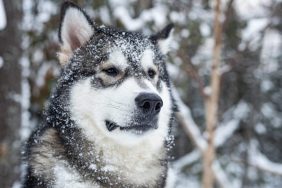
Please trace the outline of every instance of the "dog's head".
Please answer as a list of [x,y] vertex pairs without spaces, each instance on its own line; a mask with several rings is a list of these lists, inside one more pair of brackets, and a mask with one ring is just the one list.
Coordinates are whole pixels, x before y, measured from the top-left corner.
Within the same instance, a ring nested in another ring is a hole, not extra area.
[[134,142],[140,140],[144,140],[148,135],[162,139],[167,135],[170,118],[172,113],[171,94],[169,88],[169,81],[168,76],[164,62],[164,56],[168,52],[172,25],[169,25],[160,32],[152,36],[145,36],[137,32],[127,32],[118,30],[104,26],[99,26],[95,25],[84,11],[73,3],[67,2],[62,5],[62,14],[59,35],[61,46],[61,50],[59,54],[60,63],[64,66],[64,72],[61,79],[70,79],[74,80],[70,90],[70,109],[73,119],[78,125],[89,137],[93,136],[97,136],[97,132],[102,133],[105,137],[114,139],[116,141],[122,143]]

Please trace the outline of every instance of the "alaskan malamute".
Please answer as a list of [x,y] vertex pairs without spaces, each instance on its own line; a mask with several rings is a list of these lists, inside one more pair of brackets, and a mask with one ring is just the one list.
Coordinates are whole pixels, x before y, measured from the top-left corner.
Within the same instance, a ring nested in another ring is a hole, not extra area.
[[172,26],[170,24],[157,34],[150,36],[145,36],[138,32],[127,32],[104,26],[97,26],[83,10],[71,2],[66,2],[62,4],[59,34],[61,49],[58,55],[63,68],[55,90],[50,98],[45,120],[42,124],[31,136],[27,144],[26,156],[27,170],[24,186],[28,188],[39,187],[77,188],[100,187],[130,187],[134,188],[143,187],[164,187],[167,173],[167,139],[174,114],[174,107],[172,95],[170,89],[170,82],[165,63],[165,55],[168,51]]

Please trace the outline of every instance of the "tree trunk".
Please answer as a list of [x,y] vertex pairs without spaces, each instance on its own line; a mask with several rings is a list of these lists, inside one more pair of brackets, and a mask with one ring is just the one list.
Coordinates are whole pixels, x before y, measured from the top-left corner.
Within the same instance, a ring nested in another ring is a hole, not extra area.
[[20,150],[20,142],[19,131],[21,123],[21,106],[19,101],[21,92],[21,68],[19,62],[21,54],[21,32],[19,27],[21,23],[22,11],[22,2],[14,0],[4,0],[3,2],[6,13],[7,21],[7,25],[4,29],[0,31],[0,56],[3,60],[3,63],[0,68],[0,187],[5,188],[12,187],[13,183],[19,179]]
[[208,146],[204,152],[203,159],[203,188],[212,188],[214,185],[214,176],[212,168],[213,163],[215,156],[215,150],[214,143],[215,131],[216,125],[218,121],[218,106],[220,86],[220,68],[221,46],[221,39],[222,29],[221,22],[220,18],[221,14],[220,6],[221,2],[220,0],[216,0],[215,10],[214,27],[214,39],[213,56],[211,70],[211,93],[207,95],[205,103],[206,115],[206,132],[208,136],[207,140]]

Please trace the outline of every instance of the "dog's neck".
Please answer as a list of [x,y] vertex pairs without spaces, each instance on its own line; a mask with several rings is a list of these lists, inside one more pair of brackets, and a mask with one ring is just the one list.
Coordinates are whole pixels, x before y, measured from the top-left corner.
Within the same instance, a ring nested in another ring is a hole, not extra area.
[[[77,126],[75,120],[71,119],[70,112],[65,110],[61,107],[57,106],[52,110],[56,110],[55,114],[48,116],[52,117],[53,127],[58,131],[58,135],[63,144],[66,149],[64,158],[68,164],[77,170],[82,176],[90,181],[94,179],[102,185],[106,187],[111,185],[115,185],[115,187],[142,187],[145,185],[151,187],[158,187],[164,184],[166,176],[167,161],[166,160],[166,152],[164,140],[162,144],[157,149],[154,142],[147,141],[141,142],[137,145],[129,147],[123,146],[104,136],[97,137],[97,135],[101,135],[98,129],[94,130],[97,134],[93,135],[92,139],[85,135],[85,132],[76,127],[81,127],[81,125]],[[93,123],[86,118],[79,123],[87,124],[93,127]]]
[[[163,184],[166,174],[161,174],[167,171],[166,170],[167,166],[165,145],[164,141],[158,148],[154,146],[158,144],[148,141],[144,141],[132,146],[127,146],[121,145],[99,132],[99,129],[95,129],[96,134],[91,137],[82,131],[83,136],[73,134],[75,140],[81,142],[85,146],[75,143],[81,147],[72,146],[71,149],[77,149],[78,151],[70,152],[74,154],[83,153],[84,157],[82,161],[87,163],[82,165],[90,168],[84,168],[83,171],[92,178],[93,174],[97,174],[95,178],[102,177],[107,177],[101,183],[106,185],[110,185],[114,183],[116,187],[132,187],[136,187],[144,185],[148,185],[149,187],[153,187],[157,185]],[[92,122],[85,118],[84,121],[80,121],[80,123],[89,124],[88,126],[95,127]],[[81,164],[77,164],[77,168],[81,168]],[[93,169],[90,167],[96,167]]]

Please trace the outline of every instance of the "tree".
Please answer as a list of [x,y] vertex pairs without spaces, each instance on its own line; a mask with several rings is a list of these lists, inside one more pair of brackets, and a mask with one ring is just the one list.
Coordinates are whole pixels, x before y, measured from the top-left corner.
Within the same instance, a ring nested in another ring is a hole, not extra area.
[[19,132],[21,124],[21,106],[20,102],[21,88],[21,70],[20,59],[22,50],[21,49],[21,30],[19,27],[21,23],[22,11],[21,1],[13,0],[3,0],[6,13],[8,19],[6,27],[0,31],[0,55],[3,61],[0,70],[0,120],[0,183],[0,187],[7,188],[12,186],[15,181],[19,179],[20,150],[20,137]]
[[205,103],[206,113],[205,118],[206,116],[206,131],[208,135],[207,142],[208,144],[203,156],[203,188],[212,188],[214,184],[214,174],[212,168],[213,162],[214,164],[215,152],[214,142],[216,126],[218,123],[218,112],[220,89],[220,81],[221,77],[220,72],[221,50],[221,42],[222,30],[220,18],[221,14],[221,0],[216,0],[215,10],[214,27],[214,37],[213,58],[211,68],[211,73],[210,78],[211,84],[210,88],[212,93],[206,93]]

